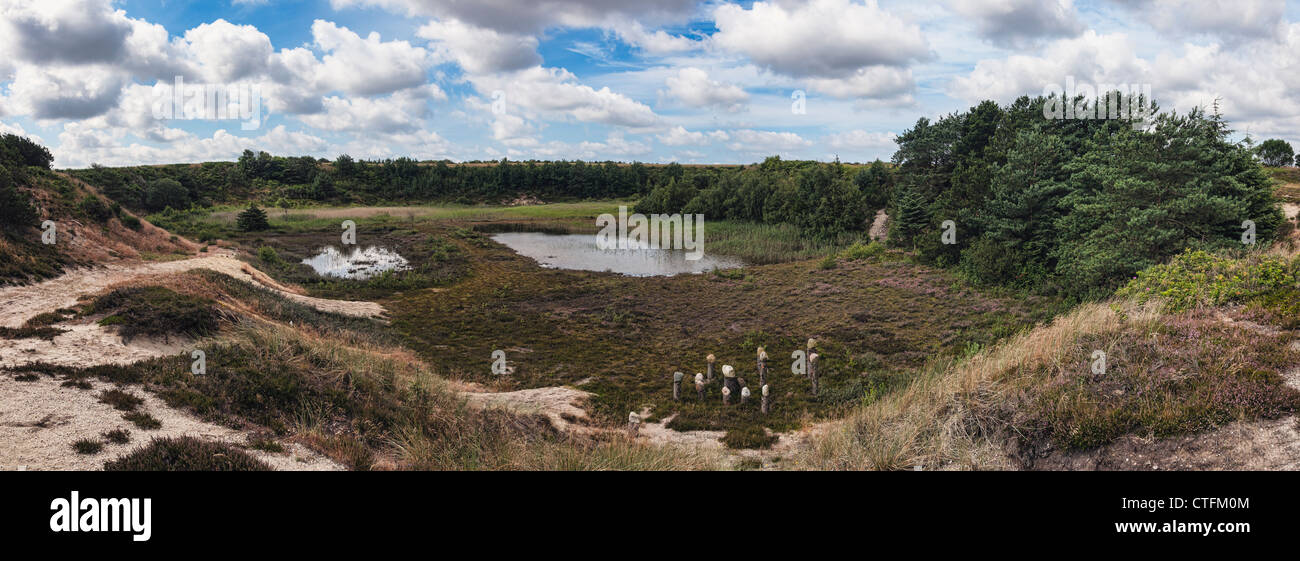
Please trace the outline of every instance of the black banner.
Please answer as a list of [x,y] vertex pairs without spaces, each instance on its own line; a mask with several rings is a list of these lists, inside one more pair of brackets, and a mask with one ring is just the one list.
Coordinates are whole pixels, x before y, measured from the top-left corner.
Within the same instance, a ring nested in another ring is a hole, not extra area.
[[190,551],[197,543],[282,543],[303,551],[409,540],[486,540],[490,547],[534,551],[540,547],[566,548],[564,536],[638,536],[658,542],[666,533],[689,540],[695,527],[702,537],[716,536],[723,521],[742,533],[776,527],[797,541],[803,528],[819,536],[872,536],[876,539],[1033,540],[1061,541],[1083,549],[1112,545],[1155,545],[1181,548],[1282,542],[1296,534],[1298,496],[1292,475],[1275,473],[762,473],[90,473],[0,472],[7,499],[0,525],[9,544],[125,550]]

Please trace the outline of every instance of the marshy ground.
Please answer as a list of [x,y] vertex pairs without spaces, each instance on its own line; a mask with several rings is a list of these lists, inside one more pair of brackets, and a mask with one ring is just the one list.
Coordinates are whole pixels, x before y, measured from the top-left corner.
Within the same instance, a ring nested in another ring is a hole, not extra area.
[[[811,422],[833,418],[906,385],[917,369],[935,356],[963,356],[1050,318],[1060,304],[1048,298],[989,294],[967,285],[949,273],[912,263],[901,253],[881,251],[857,258],[802,260],[803,246],[750,247],[741,253],[758,262],[778,262],[704,274],[650,277],[545,268],[490,239],[490,231],[519,230],[576,232],[592,226],[595,215],[618,207],[587,204],[488,211],[414,209],[396,215],[371,209],[291,211],[271,220],[282,232],[248,234],[226,232],[231,242],[246,250],[250,262],[283,282],[298,284],[314,296],[375,298],[387,311],[391,332],[442,376],[505,391],[570,385],[590,394],[583,405],[591,423],[618,427],[631,411],[647,413],[649,422],[669,420],[668,429],[725,431],[727,444],[740,448],[771,445],[769,433],[789,431]],[[358,245],[374,244],[400,252],[414,270],[368,281],[321,280],[298,262],[323,246],[337,242],[340,220],[358,220]],[[818,342],[820,394],[812,397],[808,380],[791,372],[792,353],[811,338]],[[755,394],[749,403],[724,406],[721,401],[721,366],[731,364]],[[768,380],[774,405],[770,414],[759,413],[755,351],[761,345],[769,352]],[[714,228],[723,247],[737,244],[768,226],[727,223]],[[718,373],[699,402],[688,378],[705,371],[708,354],[716,355]],[[687,373],[682,402],[672,401],[673,372]],[[504,350],[509,368],[505,375],[492,373],[493,351]],[[712,238],[705,237],[706,251],[714,251]],[[780,244],[781,235],[765,241]]]

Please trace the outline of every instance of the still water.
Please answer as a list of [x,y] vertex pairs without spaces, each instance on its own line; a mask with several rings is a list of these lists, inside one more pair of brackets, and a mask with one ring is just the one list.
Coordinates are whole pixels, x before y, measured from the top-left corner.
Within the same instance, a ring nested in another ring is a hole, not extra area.
[[562,235],[528,232],[495,233],[491,239],[509,247],[521,255],[534,259],[544,267],[564,269],[613,272],[631,276],[668,276],[685,273],[701,273],[713,270],[743,267],[744,263],[739,259],[708,254],[707,250],[699,260],[687,260],[685,250],[648,249],[606,250],[597,248],[595,234],[574,234]]
[[386,248],[371,246],[365,248],[355,247],[341,251],[337,247],[329,246],[321,249],[317,255],[303,260],[302,263],[310,265],[319,275],[362,280],[370,278],[389,270],[399,271],[409,269],[408,261],[400,255]]

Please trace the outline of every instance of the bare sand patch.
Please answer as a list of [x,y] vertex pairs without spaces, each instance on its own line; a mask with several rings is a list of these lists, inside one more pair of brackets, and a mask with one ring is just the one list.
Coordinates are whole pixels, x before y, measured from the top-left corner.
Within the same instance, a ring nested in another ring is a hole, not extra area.
[[[141,409],[162,422],[161,429],[143,431],[121,417],[123,413],[97,400],[101,391],[113,388],[112,384],[91,380],[92,390],[63,387],[58,379],[44,375],[35,381],[19,382],[8,376],[0,376],[0,466],[7,470],[100,470],[105,462],[147,443],[151,438],[188,436],[230,444],[246,443],[245,433],[200,420],[182,411],[171,408],[154,395],[134,388],[124,389],[145,401]],[[255,450],[248,452],[279,470],[342,470],[340,465],[296,443],[282,442],[287,452],[278,454]],[[104,450],[96,454],[79,454],[73,450],[72,443],[80,439],[102,440],[102,433],[115,429],[125,429],[131,433],[131,442],[123,445],[105,443]]]

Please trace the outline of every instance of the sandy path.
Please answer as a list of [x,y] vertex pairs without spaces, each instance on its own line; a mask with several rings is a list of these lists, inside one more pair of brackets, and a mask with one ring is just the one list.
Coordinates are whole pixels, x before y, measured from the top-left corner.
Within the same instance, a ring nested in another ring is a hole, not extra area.
[[[60,387],[60,380],[46,376],[31,382],[16,382],[11,376],[2,376],[0,384],[0,470],[101,470],[104,463],[157,437],[189,436],[232,444],[246,443],[245,433],[196,419],[186,413],[169,407],[152,394],[131,387],[125,390],[146,401],[140,409],[161,421],[162,427],[156,430],[142,430],[122,418],[120,412],[98,401],[100,391],[114,387],[110,384],[92,380],[93,390]],[[248,451],[278,470],[339,470],[343,467],[297,443],[283,442],[285,453],[275,454],[254,450]],[[123,445],[107,444],[101,452],[92,455],[78,454],[71,447],[73,442],[84,438],[101,440],[101,433],[118,428],[131,432],[131,442]]]
[[[547,416],[557,429],[568,432],[587,434],[602,432],[625,433],[621,428],[611,429],[592,425],[586,411],[581,406],[582,400],[594,394],[572,387],[558,386],[503,392],[493,392],[478,384],[454,381],[456,387],[471,406],[504,408],[518,413],[539,413]],[[829,424],[816,424],[804,429],[777,434],[778,440],[771,448],[760,450],[734,450],[726,448],[721,441],[726,431],[678,431],[665,427],[674,417],[670,416],[657,423],[643,423],[638,432],[638,440],[661,446],[674,446],[720,452],[726,465],[733,467],[746,460],[759,463],[765,469],[774,469],[781,459],[791,457],[796,450]],[[650,411],[641,411],[643,418],[649,415]]]
[[38,314],[72,306],[80,296],[101,291],[109,286],[144,276],[183,272],[199,268],[209,269],[274,290],[288,298],[324,311],[356,316],[379,317],[385,312],[378,303],[321,299],[294,293],[227,253],[167,262],[133,263],[117,263],[91,269],[74,270],[54,279],[31,285],[0,288],[0,326],[17,327],[29,318]]

